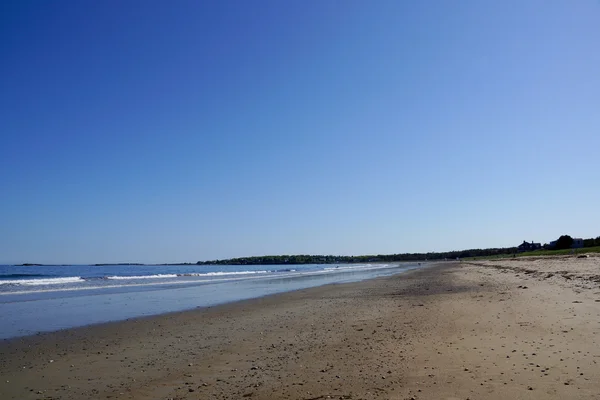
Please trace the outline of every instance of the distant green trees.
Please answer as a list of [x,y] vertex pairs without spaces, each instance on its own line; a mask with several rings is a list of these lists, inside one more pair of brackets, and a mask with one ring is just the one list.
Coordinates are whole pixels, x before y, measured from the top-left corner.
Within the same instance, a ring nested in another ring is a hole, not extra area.
[[595,238],[584,239],[584,247],[591,247],[600,246],[600,236]]
[[[570,235],[561,235],[558,240],[549,244],[544,245],[544,248],[548,250],[559,250],[568,249],[573,246],[574,240]],[[600,246],[600,235],[599,237],[584,239],[583,242],[583,247],[586,248],[592,247],[596,247]]]
[[563,235],[559,237],[559,238],[556,242],[553,249],[557,250],[568,249],[573,245],[573,239],[571,236],[567,235]]
[[[387,262],[393,262],[454,259],[458,258],[481,257],[486,257],[500,255],[507,255],[517,253],[517,247],[510,247],[506,248],[472,249],[446,252],[410,253],[380,255],[341,256],[329,255],[275,255],[239,258],[220,260],[202,261],[198,261],[196,265],[287,265],[310,264],[331,264],[354,263]],[[571,248],[574,239],[568,235],[563,235],[556,242],[553,250],[567,249]],[[584,247],[589,247],[600,246],[600,236],[584,240]],[[548,249],[548,245],[543,246]]]
[[397,262],[408,261],[439,260],[472,257],[482,257],[516,253],[516,247],[509,248],[475,249],[456,251],[431,253],[411,253],[380,255],[345,256],[323,255],[277,255],[239,258],[220,260],[202,261],[198,261],[196,265],[284,265],[307,264],[359,263],[380,262]]

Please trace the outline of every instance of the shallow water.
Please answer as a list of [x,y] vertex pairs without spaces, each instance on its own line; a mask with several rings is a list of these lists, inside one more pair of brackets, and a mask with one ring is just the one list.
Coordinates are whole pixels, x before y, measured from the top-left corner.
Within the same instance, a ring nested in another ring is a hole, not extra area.
[[264,266],[78,266],[26,267],[0,266],[0,338],[8,338],[67,328],[209,306],[327,284],[351,282],[391,275],[420,267],[417,263],[388,264]]

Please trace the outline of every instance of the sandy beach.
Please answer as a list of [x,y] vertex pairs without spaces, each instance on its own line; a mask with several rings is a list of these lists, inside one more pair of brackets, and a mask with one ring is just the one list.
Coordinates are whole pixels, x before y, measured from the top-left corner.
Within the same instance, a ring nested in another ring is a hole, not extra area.
[[271,399],[278,398],[301,399],[595,399],[600,398],[600,344],[600,257],[577,258],[570,257],[441,263],[422,270],[357,283],[330,285],[203,309],[73,329],[0,342],[0,399]]

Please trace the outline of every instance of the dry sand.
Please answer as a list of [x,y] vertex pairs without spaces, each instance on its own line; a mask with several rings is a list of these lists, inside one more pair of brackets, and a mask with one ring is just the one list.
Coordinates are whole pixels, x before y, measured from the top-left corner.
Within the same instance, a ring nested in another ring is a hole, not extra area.
[[564,257],[493,262],[450,263],[395,276],[351,284],[331,285],[205,309],[75,329],[0,343],[0,399],[274,399],[278,398],[307,399],[600,399],[600,348],[597,337],[600,330],[600,284],[595,276],[600,273],[600,256],[583,259]]

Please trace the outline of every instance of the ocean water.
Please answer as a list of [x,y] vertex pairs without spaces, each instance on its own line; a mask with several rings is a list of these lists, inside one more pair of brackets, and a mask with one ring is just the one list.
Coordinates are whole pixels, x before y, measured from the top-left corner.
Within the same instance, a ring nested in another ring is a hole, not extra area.
[[283,292],[334,283],[352,282],[395,274],[419,267],[419,263],[391,263],[387,264],[267,265],[239,266],[158,265],[146,266],[121,265],[101,266],[82,265],[60,266],[20,266],[0,265],[0,339],[22,336],[86,325],[210,306]]

